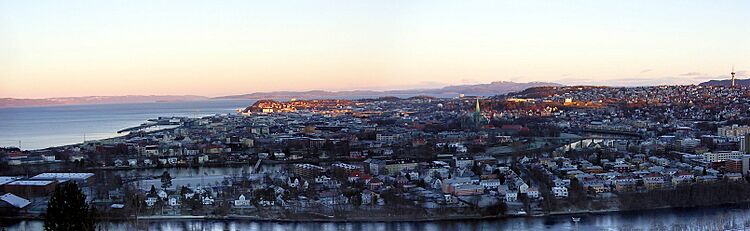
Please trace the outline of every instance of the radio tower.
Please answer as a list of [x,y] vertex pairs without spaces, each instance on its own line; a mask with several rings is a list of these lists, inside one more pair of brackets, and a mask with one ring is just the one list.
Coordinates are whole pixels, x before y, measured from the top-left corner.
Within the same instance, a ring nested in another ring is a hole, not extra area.
[[734,66],[732,66],[732,88],[734,88],[734,73],[735,75],[734,70]]

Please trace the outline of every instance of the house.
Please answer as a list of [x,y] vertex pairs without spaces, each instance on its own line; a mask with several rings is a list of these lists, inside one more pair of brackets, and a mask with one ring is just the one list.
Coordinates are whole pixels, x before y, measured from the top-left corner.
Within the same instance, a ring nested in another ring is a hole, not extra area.
[[205,163],[209,161],[209,156],[207,155],[200,155],[202,156],[198,156],[197,160],[199,164],[201,164]]
[[319,193],[319,203],[329,206],[347,204],[348,202],[348,198],[344,196],[344,195],[332,190],[328,191],[324,191]]
[[157,194],[159,198],[164,199],[166,199],[168,196],[167,192],[163,190],[160,190]]
[[529,187],[523,180],[517,179],[514,184],[518,189],[520,194],[521,193],[527,193]]
[[507,193],[506,191],[505,198],[506,202],[513,202],[517,201],[517,199],[518,193],[514,191],[508,191]]
[[131,167],[137,167],[137,159],[128,159],[128,165]]
[[201,201],[203,205],[213,205],[215,201],[214,199],[209,196],[204,196]]
[[484,187],[489,190],[490,189],[496,189],[498,188],[500,184],[500,180],[498,179],[486,179],[488,180],[484,180],[480,181],[480,185]]
[[635,179],[631,177],[621,176],[616,178],[615,178],[614,182],[615,190],[618,192],[628,192],[633,191],[636,189],[637,183]]
[[647,175],[642,178],[644,185],[645,186],[649,189],[658,189],[664,187],[665,181],[663,177],[659,174],[655,173],[652,173]]
[[555,187],[569,187],[570,185],[570,179],[555,179],[554,181]]
[[147,197],[145,200],[145,202],[148,208],[149,207],[153,207],[156,203],[158,199],[156,197],[150,196],[152,197]]
[[168,205],[172,207],[176,207],[180,205],[179,200],[179,196],[175,195],[171,196],[170,196],[168,200]]
[[246,207],[250,206],[251,203],[249,199],[248,201],[244,195],[245,194],[241,194],[236,201],[235,199],[234,202],[234,206],[237,207]]
[[540,197],[540,193],[536,188],[532,187],[530,187],[529,189],[528,187],[527,194],[526,192],[528,198],[533,199],[538,199]]
[[366,180],[365,184],[367,185],[370,190],[376,190],[383,186],[383,182],[377,178],[372,178],[368,180]]
[[692,183],[694,179],[694,175],[690,173],[682,171],[678,171],[672,178],[672,184],[675,186],[688,184]]
[[361,194],[361,204],[364,205],[369,205],[373,203],[373,194],[374,194],[371,190],[365,189]]
[[567,198],[568,196],[568,192],[567,188],[563,187],[553,187],[552,189],[553,195],[557,198]]
[[444,194],[444,199],[447,205],[448,204],[453,204],[458,202],[457,198],[450,194]]

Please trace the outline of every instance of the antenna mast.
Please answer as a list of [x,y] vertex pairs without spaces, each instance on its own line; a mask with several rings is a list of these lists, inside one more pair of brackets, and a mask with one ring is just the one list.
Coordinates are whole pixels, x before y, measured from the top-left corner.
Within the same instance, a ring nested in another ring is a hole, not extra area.
[[735,88],[735,74],[736,74],[734,70],[734,66],[732,66],[732,70],[731,75],[732,79],[731,80],[731,87],[734,88]]

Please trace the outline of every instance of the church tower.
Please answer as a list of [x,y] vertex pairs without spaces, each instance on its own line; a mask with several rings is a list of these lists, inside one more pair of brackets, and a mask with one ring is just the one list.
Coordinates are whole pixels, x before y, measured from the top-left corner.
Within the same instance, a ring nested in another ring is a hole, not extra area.
[[476,108],[475,113],[480,114],[481,112],[480,108],[479,97],[477,97],[476,100]]

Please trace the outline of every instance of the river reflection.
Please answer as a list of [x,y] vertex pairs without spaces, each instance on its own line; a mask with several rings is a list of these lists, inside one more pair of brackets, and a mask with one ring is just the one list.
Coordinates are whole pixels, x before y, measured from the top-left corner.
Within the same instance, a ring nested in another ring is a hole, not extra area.
[[[560,216],[529,218],[514,218],[489,220],[452,221],[430,222],[264,222],[242,221],[208,221],[198,220],[176,221],[141,221],[140,230],[215,230],[219,231],[228,230],[297,230],[304,231],[395,230],[407,231],[416,230],[439,231],[468,230],[730,230],[737,230],[750,225],[750,207],[746,205],[734,205],[730,206],[687,209],[668,209],[645,211],[612,213],[592,215],[582,215],[579,224],[572,223],[571,216]],[[23,221],[12,223],[0,223],[10,230],[41,230],[43,226],[43,221]],[[104,224],[104,230],[136,230],[133,222],[109,222]]]

